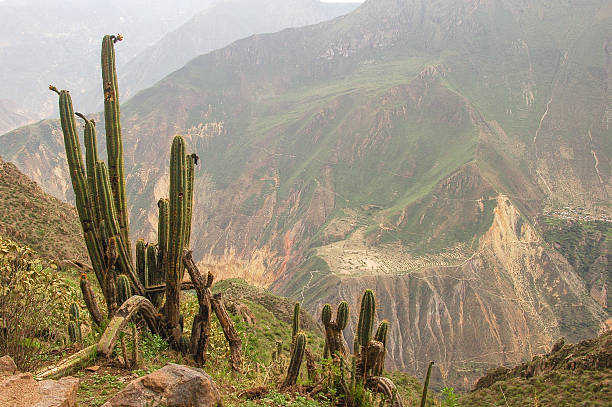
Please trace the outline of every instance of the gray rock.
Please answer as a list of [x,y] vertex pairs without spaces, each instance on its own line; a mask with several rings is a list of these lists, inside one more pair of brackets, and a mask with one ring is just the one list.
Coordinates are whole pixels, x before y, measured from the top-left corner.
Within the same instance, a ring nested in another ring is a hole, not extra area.
[[105,403],[102,407],[152,407],[156,406],[177,407],[217,407],[222,406],[220,394],[212,378],[201,369],[175,364],[168,364],[161,369],[131,382],[128,386]]

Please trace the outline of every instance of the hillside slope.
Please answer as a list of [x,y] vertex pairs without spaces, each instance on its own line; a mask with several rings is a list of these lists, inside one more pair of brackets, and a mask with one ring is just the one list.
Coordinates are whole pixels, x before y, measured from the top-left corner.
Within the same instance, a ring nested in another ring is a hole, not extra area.
[[[364,287],[376,288],[381,316],[394,322],[389,364],[421,376],[429,360],[437,360],[434,380],[467,390],[486,368],[500,364],[514,365],[548,350],[560,335],[574,341],[593,335],[612,321],[605,305],[589,291],[578,269],[543,238],[537,217],[566,206],[583,208],[593,219],[610,220],[612,173],[612,130],[609,126],[612,68],[609,56],[612,21],[612,6],[605,0],[588,0],[576,5],[551,1],[369,0],[350,14],[325,23],[241,40],[224,49],[199,57],[126,103],[122,112],[132,229],[149,240],[155,240],[156,200],[167,187],[166,163],[171,135],[182,132],[203,161],[197,170],[193,249],[196,256],[251,256],[255,251],[266,254],[265,262],[274,290],[301,300],[316,314],[323,303],[346,299],[354,304]],[[57,122],[48,121],[0,136],[0,148],[28,174],[57,174],[40,180],[48,190],[67,198],[69,189]]]
[[498,405],[527,406],[537,405],[542,406],[574,405],[609,406],[612,402],[612,331],[608,331],[598,337],[583,341],[576,345],[564,344],[563,340],[556,343],[550,353],[536,358],[512,369],[498,368],[479,379],[473,392],[460,398],[459,405],[466,406]]
[[0,235],[32,248],[42,257],[50,259],[83,261],[87,259],[87,253],[82,239],[81,228],[75,208],[47,194],[35,183],[23,174],[11,163],[4,161],[0,158]]

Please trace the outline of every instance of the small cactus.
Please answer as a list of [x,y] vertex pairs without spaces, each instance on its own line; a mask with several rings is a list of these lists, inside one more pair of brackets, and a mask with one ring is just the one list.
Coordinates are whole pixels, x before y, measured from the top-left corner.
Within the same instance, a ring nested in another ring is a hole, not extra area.
[[287,375],[283,385],[283,387],[292,386],[296,384],[300,369],[303,360],[306,343],[306,336],[303,332],[299,332],[296,336],[292,347],[291,358],[287,372]]
[[69,309],[70,320],[72,321],[76,321],[76,322],[80,321],[80,309],[77,303],[71,303]]
[[82,342],[82,336],[80,324],[78,321],[70,321],[68,327],[68,332],[70,340],[73,343],[78,343]]
[[132,295],[132,291],[129,278],[123,274],[118,276],[117,281],[117,300],[119,304],[122,304],[129,299]]

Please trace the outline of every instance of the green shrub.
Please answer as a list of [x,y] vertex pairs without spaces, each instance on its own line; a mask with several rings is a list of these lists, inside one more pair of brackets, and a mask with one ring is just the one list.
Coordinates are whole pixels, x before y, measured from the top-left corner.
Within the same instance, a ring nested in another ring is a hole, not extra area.
[[66,335],[69,318],[68,311],[71,303],[78,297],[68,284],[56,273],[55,269],[44,264],[32,250],[0,237],[0,355],[9,354],[21,370],[30,370],[39,366],[52,349],[62,346]]

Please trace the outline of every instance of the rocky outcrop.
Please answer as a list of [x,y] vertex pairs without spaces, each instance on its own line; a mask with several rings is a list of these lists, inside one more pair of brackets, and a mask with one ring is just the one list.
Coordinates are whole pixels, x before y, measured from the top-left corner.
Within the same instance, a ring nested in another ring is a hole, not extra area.
[[562,370],[574,372],[578,374],[585,370],[595,371],[608,369],[612,369],[612,331],[607,331],[598,337],[575,344],[565,344],[564,339],[560,339],[547,354],[534,357],[532,361],[521,364],[513,368],[500,367],[488,373],[477,381],[474,390],[489,387],[497,382],[517,377],[528,379],[535,376],[540,376],[555,370]]
[[36,381],[30,373],[19,373],[12,359],[8,356],[3,356],[0,360],[0,406],[13,407],[77,407],[76,397],[80,379],[72,377],[65,377],[59,380],[50,380]]
[[219,392],[211,377],[201,369],[175,364],[169,364],[161,369],[133,381],[128,386],[105,403],[102,407],[153,407],[157,406],[176,407],[217,407],[222,405]]

